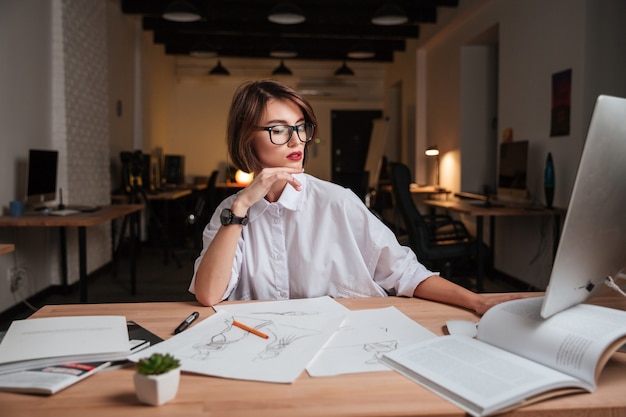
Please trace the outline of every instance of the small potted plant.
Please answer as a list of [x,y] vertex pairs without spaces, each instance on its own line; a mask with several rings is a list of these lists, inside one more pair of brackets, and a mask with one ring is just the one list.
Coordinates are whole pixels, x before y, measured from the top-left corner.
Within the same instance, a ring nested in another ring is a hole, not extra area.
[[164,404],[171,400],[176,396],[178,389],[180,377],[180,361],[169,354],[154,353],[150,356],[139,360],[136,364],[136,372],[134,375],[134,380],[135,390],[138,398],[141,402],[155,406]]

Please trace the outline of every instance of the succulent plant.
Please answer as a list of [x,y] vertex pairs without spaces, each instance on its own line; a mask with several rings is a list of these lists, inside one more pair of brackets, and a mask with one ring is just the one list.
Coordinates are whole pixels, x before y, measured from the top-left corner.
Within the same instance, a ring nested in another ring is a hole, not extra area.
[[170,354],[154,353],[150,356],[139,360],[136,364],[136,369],[139,374],[148,375],[159,375],[180,367],[180,361]]

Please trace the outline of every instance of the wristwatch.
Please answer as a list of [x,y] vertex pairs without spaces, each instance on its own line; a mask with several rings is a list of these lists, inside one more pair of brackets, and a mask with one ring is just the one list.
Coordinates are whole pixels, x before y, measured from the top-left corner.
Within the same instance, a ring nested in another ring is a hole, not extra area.
[[235,216],[231,209],[226,208],[221,211],[220,217],[221,225],[225,226],[233,224],[240,224],[244,226],[248,224],[248,219],[247,215],[244,217]]

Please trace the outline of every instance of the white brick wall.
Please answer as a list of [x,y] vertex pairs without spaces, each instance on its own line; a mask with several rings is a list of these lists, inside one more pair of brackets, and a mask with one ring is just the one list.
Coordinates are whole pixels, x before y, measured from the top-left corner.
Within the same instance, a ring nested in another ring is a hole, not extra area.
[[[86,204],[101,205],[110,203],[108,103],[106,25],[106,2],[102,0],[53,0],[52,25],[52,115],[53,147],[59,150],[59,176],[58,186],[63,189],[63,198],[65,204]],[[110,224],[87,228],[88,273],[110,262],[111,246]],[[77,234],[70,232],[68,236],[68,262],[70,283],[78,280]]]

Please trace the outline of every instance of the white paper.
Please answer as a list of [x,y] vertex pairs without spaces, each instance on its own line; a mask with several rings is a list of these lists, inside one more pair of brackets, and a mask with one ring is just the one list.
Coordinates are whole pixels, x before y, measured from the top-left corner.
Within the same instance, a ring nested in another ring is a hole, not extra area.
[[[169,353],[180,359],[183,371],[228,378],[283,383],[293,382],[302,372],[308,363],[332,335],[341,323],[348,310],[328,297],[308,299],[261,302],[216,306],[217,313],[188,329],[169,339],[130,357],[134,362],[155,352]],[[265,339],[232,325],[233,319],[267,334],[269,338]]]
[[388,308],[350,311],[337,331],[315,358],[307,365],[307,371],[312,377],[328,376],[349,373],[356,373],[378,371],[390,371],[389,367],[379,362],[379,358],[384,354],[420,341],[436,337],[436,335],[402,313],[395,307]]

